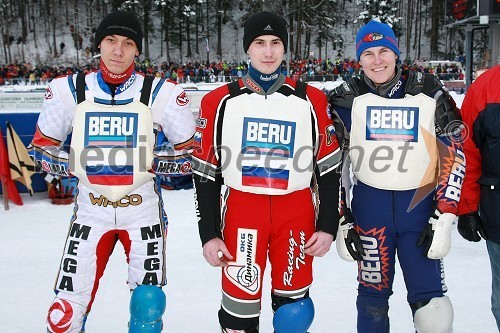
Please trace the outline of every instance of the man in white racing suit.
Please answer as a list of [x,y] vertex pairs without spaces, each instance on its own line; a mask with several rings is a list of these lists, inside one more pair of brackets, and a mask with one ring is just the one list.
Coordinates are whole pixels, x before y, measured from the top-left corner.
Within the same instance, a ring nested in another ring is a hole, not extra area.
[[[86,321],[107,263],[117,241],[123,243],[128,265],[128,284],[131,292],[129,332],[162,332],[162,318],[165,308],[165,296],[161,288],[166,282],[165,246],[167,229],[167,217],[164,211],[159,185],[155,174],[167,174],[174,169],[179,173],[190,172],[190,161],[176,169],[167,166],[171,161],[154,147],[160,147],[165,136],[176,150],[190,149],[195,129],[195,122],[186,92],[176,83],[162,79],[142,76],[134,71],[134,59],[142,51],[142,28],[137,18],[128,12],[116,11],[105,17],[96,31],[95,42],[101,53],[100,69],[96,72],[62,77],[54,79],[47,90],[33,141],[31,153],[39,166],[45,171],[62,176],[75,175],[78,179],[74,210],[55,286],[56,296],[48,312],[47,332],[84,332]],[[72,136],[69,155],[61,147],[70,132]]]

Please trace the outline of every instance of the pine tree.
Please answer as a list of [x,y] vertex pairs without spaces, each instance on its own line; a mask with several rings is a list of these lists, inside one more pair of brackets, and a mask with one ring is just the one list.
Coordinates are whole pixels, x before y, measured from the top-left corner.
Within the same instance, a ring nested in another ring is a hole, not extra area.
[[398,10],[399,6],[399,0],[384,0],[380,1],[376,0],[357,0],[357,5],[361,7],[363,11],[359,13],[358,17],[356,21],[359,22],[366,23],[371,20],[376,20],[381,22],[386,23],[391,26],[395,33],[397,37],[402,36],[402,18],[397,15]]
[[[235,60],[245,57],[240,47],[244,21],[252,14],[261,10],[272,10],[286,18],[289,33],[288,53],[292,60],[308,58],[313,51],[315,57],[324,58],[334,50],[340,56],[352,54],[354,36],[361,25],[372,19],[376,19],[391,25],[400,41],[400,48],[405,60],[426,58],[439,59],[447,55],[463,53],[463,29],[444,29],[445,19],[443,0],[243,0],[239,1],[225,0],[96,0],[92,1],[70,0],[0,0],[0,64],[31,61],[41,64],[56,64],[64,62],[92,61],[84,58],[83,50],[75,43],[82,38],[88,45],[93,46],[92,35],[96,26],[105,15],[117,9],[133,11],[142,23],[144,31],[143,57],[156,61],[168,60],[183,63],[187,55],[188,60],[235,58]],[[58,47],[65,41],[67,45],[64,54],[59,53]],[[228,48],[228,39],[235,42]]]

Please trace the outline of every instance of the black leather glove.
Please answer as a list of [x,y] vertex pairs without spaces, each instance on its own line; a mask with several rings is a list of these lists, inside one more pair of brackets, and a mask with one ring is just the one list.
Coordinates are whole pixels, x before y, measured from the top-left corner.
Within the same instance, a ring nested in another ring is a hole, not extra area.
[[354,222],[351,213],[349,209],[344,207],[343,211],[343,215],[340,220],[339,228],[337,234],[337,250],[340,257],[345,260],[350,261],[354,260],[359,261],[363,260],[364,250],[360,237],[358,233],[354,227]]
[[428,252],[430,248],[433,239],[434,233],[432,229],[432,224],[428,223],[421,232],[417,241],[417,247],[422,247],[423,245],[423,255],[427,257]]
[[356,261],[362,261],[363,259],[362,255],[364,254],[364,249],[362,245],[362,242],[358,233],[355,228],[352,228],[348,230],[347,234],[347,238],[345,238],[345,242],[349,253]]
[[468,214],[460,215],[458,221],[458,231],[463,238],[469,241],[475,242],[479,242],[481,239],[481,237],[486,240],[487,238],[486,232],[483,225],[482,221],[477,211]]

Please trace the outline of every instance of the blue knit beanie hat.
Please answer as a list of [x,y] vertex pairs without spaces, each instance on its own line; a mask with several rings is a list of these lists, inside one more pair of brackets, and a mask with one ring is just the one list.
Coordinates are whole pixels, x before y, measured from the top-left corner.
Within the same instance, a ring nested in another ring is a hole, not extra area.
[[359,61],[361,53],[368,48],[381,46],[389,48],[400,58],[400,51],[398,46],[398,42],[393,30],[389,25],[376,21],[372,20],[365,25],[366,26],[361,27],[357,34],[356,39],[356,52],[357,60]]

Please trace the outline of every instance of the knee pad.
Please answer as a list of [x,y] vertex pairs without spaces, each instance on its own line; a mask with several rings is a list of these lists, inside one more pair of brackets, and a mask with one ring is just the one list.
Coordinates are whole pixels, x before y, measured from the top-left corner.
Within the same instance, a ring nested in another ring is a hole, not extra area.
[[132,292],[130,304],[130,313],[131,317],[129,325],[129,333],[157,333],[161,332],[163,327],[162,316],[165,310],[166,304],[166,298],[161,288],[150,285],[140,285]]
[[311,298],[307,297],[293,302],[281,305],[275,312],[273,320],[273,326],[276,333],[306,333],[313,321],[314,317],[314,306]]
[[453,314],[453,308],[450,299],[446,296],[438,297],[433,298],[425,305],[416,310],[414,317],[414,325],[418,333],[448,333],[452,332]]

